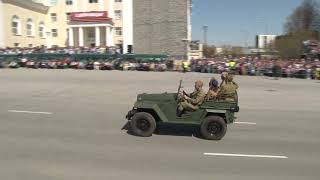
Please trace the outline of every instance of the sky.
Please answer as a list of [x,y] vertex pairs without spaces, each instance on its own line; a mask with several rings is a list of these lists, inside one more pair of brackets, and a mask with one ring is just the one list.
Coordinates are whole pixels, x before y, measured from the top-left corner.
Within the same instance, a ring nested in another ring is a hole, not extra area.
[[[266,34],[281,35],[283,32],[283,26],[288,16],[292,13],[295,8],[301,4],[302,0],[193,0],[192,25],[192,35],[193,40],[203,40],[203,32],[202,27],[207,24],[208,28],[208,44],[219,46],[223,45],[250,46],[255,46],[255,36],[259,34]],[[319,4],[320,0],[316,0]]]

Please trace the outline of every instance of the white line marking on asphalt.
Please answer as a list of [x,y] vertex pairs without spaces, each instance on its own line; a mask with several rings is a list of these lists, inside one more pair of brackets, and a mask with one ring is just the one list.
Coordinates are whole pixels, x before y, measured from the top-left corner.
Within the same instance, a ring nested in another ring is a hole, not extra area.
[[224,156],[239,157],[243,157],[258,158],[268,158],[283,159],[288,159],[288,157],[286,156],[281,156],[265,155],[257,155],[241,154],[232,154],[216,153],[204,153],[204,155],[209,156]]
[[54,113],[49,112],[39,112],[27,111],[13,110],[8,110],[8,112],[17,113],[22,113],[37,114],[45,114],[50,115]]
[[256,125],[258,123],[250,122],[233,122],[236,124],[250,125]]

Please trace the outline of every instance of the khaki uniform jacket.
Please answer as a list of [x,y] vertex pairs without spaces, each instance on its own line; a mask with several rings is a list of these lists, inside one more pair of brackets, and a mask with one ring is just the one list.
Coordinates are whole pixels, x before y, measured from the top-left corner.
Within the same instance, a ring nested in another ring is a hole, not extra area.
[[206,98],[208,100],[215,100],[217,98],[219,89],[215,90],[213,90],[209,89],[207,93]]
[[188,96],[192,99],[187,100],[189,101],[188,102],[195,106],[198,106],[202,104],[205,98],[206,94],[204,90],[202,89],[198,91],[195,91]]
[[233,99],[235,100],[237,92],[236,94],[236,92],[239,86],[235,83],[231,82],[233,83],[229,83],[223,84],[220,88],[220,89],[218,93],[218,98],[222,100],[225,99]]

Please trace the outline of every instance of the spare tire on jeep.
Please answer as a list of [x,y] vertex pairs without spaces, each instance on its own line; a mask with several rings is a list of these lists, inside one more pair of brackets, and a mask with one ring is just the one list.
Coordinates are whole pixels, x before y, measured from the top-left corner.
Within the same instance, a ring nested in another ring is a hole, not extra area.
[[152,135],[156,128],[156,122],[154,118],[151,114],[144,112],[139,112],[135,114],[134,115],[130,123],[131,129],[134,135],[135,135],[143,137],[148,137]]

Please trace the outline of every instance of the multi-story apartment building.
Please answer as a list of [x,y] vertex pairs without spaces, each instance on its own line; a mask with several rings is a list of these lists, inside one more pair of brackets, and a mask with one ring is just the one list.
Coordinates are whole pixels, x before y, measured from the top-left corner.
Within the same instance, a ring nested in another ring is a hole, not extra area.
[[275,35],[257,35],[256,38],[256,48],[263,49],[272,47],[272,46],[274,43],[277,36]]
[[146,53],[150,54],[167,53],[178,59],[183,59],[187,58],[189,49],[189,44],[191,40],[191,10],[192,0],[134,0],[133,8],[134,40],[134,52],[139,53]]

